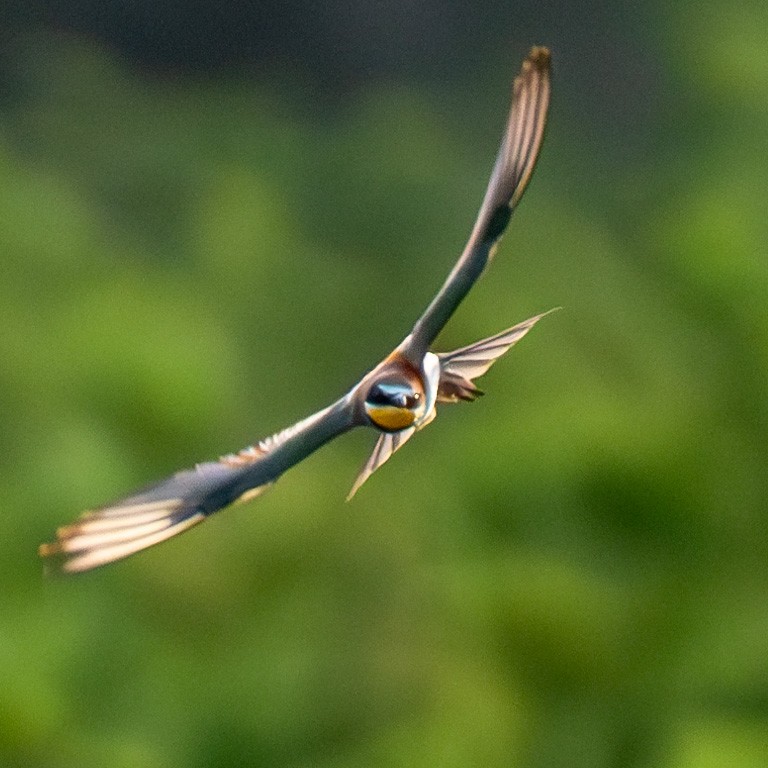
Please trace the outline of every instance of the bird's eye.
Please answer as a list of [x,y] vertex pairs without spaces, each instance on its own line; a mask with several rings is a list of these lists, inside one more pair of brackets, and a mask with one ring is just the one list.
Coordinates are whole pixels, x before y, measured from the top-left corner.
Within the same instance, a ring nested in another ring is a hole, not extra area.
[[420,402],[422,397],[420,392],[412,391],[405,396],[405,407],[409,409],[414,409],[418,406]]

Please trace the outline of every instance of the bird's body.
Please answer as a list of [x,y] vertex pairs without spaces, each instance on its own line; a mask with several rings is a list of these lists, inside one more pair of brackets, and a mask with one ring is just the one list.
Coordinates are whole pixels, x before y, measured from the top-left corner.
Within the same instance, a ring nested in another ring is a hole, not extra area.
[[40,553],[65,572],[84,571],[130,555],[178,534],[232,503],[249,500],[267,489],[286,471],[326,443],[355,427],[366,426],[379,432],[376,446],[350,491],[350,498],[376,469],[414,434],[435,419],[437,404],[470,401],[482,394],[472,381],[482,375],[544,315],[538,315],[489,338],[450,353],[435,353],[429,350],[435,338],[486,267],[533,170],[542,139],[549,100],[549,52],[544,48],[533,48],[514,83],[512,105],[502,145],[478,217],[466,248],[439,292],[400,345],[337,402],[290,427],[243,450],[181,472],[117,502],[83,514],[77,521],[58,530],[56,542],[40,546]]

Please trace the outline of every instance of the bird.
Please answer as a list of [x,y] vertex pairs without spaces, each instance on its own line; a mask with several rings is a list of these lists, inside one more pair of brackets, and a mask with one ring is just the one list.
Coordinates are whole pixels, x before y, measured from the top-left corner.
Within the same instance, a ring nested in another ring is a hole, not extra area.
[[239,451],[180,472],[114,502],[86,512],[70,524],[57,529],[55,540],[39,546],[39,555],[45,559],[47,570],[62,573],[79,573],[117,561],[184,532],[225,507],[252,499],[266,491],[289,469],[332,440],[356,427],[370,427],[378,434],[374,448],[347,497],[351,498],[369,477],[416,433],[435,419],[437,405],[474,401],[482,392],[474,383],[548,312],[541,313],[485,339],[445,354],[431,351],[433,342],[494,256],[499,241],[531,178],[543,139],[550,98],[550,52],[545,46],[532,47],[513,83],[511,104],[502,141],[479,212],[468,242],[447,279],[405,339],[343,396],[322,410],[277,433]]

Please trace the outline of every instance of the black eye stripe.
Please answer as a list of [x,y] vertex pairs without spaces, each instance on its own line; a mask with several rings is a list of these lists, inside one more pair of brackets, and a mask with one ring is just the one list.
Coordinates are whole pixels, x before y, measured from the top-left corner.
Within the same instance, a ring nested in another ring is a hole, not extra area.
[[366,401],[373,405],[388,405],[391,401],[391,395],[378,385],[374,385],[369,391]]
[[386,407],[404,408],[411,409],[421,400],[421,393],[415,392],[409,385],[400,383],[390,382],[378,382],[370,388],[365,401],[371,405]]

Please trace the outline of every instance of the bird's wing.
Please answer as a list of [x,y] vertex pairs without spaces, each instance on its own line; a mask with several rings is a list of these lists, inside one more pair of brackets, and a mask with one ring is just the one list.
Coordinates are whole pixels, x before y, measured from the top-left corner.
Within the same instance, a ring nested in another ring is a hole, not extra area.
[[483,376],[498,358],[504,354],[514,345],[527,334],[530,329],[543,317],[555,310],[551,310],[530,318],[500,333],[467,346],[447,353],[437,353],[440,364],[440,379],[437,398],[439,402],[456,402],[460,400],[472,400],[483,393],[474,386],[473,379]]
[[219,461],[199,464],[193,469],[185,470],[123,499],[84,514],[73,523],[58,530],[56,541],[40,545],[40,555],[47,558],[52,570],[70,573],[84,571],[121,559],[181,533],[217,511],[237,501],[246,501],[263,492],[285,472],[327,442],[356,425],[355,413],[349,395],[329,407],[266,439],[237,453],[222,457]]
[[410,427],[394,433],[382,433],[378,438],[373,451],[354,483],[347,497],[347,502],[353,497],[368,478],[381,466],[417,431],[416,427]]
[[523,195],[534,168],[544,133],[550,94],[550,54],[546,47],[534,47],[524,61],[520,73],[514,81],[511,107],[505,132],[488,187],[470,238],[461,256],[442,287],[402,345],[403,352],[414,360],[420,360],[440,331],[486,267],[515,207]]

